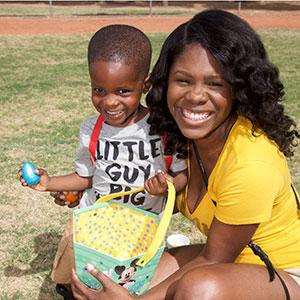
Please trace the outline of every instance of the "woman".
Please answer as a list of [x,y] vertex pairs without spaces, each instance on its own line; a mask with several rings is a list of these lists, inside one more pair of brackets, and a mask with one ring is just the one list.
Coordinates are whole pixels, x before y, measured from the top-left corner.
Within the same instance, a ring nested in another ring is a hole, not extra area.
[[[279,79],[277,68],[270,63],[260,38],[248,24],[233,14],[218,10],[209,10],[197,14],[188,22],[180,26],[167,38],[151,76],[152,88],[147,97],[147,103],[151,108],[151,134],[168,133],[167,154],[178,152],[181,157],[187,157],[189,164],[189,181],[185,191],[178,197],[177,208],[196,224],[200,231],[207,235],[207,244],[176,248],[164,254],[148,292],[139,298],[146,299],[216,299],[220,300],[267,299],[300,299],[300,221],[297,211],[297,194],[292,184],[286,158],[292,157],[294,147],[300,137],[294,121],[285,114],[281,103],[284,93],[283,86]],[[98,292],[90,290],[79,283],[78,279],[73,274],[73,290],[78,299],[131,299],[129,295],[90,265],[89,271],[104,284],[104,289]],[[78,296],[83,292],[86,296]]]

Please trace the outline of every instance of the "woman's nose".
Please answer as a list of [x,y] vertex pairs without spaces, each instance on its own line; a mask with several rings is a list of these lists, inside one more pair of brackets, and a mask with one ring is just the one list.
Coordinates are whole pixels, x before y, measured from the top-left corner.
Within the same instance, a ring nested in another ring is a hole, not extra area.
[[192,86],[189,92],[189,100],[196,104],[199,104],[204,103],[207,101],[208,97],[204,87],[202,84],[198,84]]

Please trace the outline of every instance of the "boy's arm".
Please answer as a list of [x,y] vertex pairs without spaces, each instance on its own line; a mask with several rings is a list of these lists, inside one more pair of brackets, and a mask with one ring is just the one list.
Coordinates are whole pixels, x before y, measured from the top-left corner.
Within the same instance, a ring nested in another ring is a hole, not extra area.
[[59,191],[57,192],[64,191],[81,191],[91,187],[92,185],[92,176],[88,177],[82,177],[77,174],[76,172],[70,174],[59,176],[55,176],[49,177],[49,180],[47,184],[47,191]]
[[[42,191],[58,192],[63,191],[79,191],[84,190],[92,186],[92,176],[87,177],[83,177],[74,172],[66,175],[60,176],[49,176],[47,171],[41,168],[35,169],[36,174],[40,176],[40,181],[35,185],[29,187],[35,190]],[[18,171],[20,183],[24,186],[29,186],[25,181],[22,176],[22,169]]]

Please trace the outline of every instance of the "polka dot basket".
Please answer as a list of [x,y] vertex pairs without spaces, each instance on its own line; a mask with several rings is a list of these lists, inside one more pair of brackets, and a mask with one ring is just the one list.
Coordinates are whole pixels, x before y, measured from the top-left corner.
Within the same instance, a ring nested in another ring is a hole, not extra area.
[[164,249],[164,239],[173,211],[175,199],[175,190],[172,184],[168,182],[169,190],[167,202],[165,210],[161,219],[155,214],[127,205],[108,201],[115,198],[140,191],[141,189],[112,194],[98,200],[96,204],[92,206],[76,210],[73,213],[74,251],[76,270],[77,275],[88,287],[96,289],[101,289],[102,287],[100,283],[86,271],[86,264],[91,263],[97,267],[114,281],[126,288],[133,295],[141,295],[147,290]]

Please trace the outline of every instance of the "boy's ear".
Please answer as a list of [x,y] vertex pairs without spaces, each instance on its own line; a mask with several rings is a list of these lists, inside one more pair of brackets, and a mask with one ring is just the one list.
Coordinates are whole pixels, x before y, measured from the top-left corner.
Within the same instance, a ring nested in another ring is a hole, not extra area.
[[146,94],[149,90],[151,86],[150,77],[150,75],[148,75],[145,79],[143,85],[143,93]]

